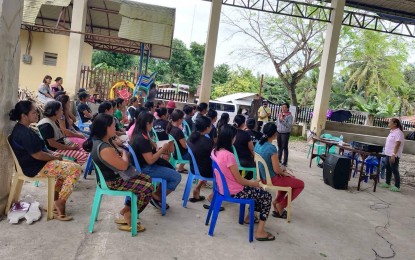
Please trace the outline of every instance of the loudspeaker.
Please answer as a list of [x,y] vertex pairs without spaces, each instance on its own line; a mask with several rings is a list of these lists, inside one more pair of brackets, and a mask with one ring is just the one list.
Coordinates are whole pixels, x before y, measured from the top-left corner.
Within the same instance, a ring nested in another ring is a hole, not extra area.
[[345,156],[340,155],[336,154],[329,154],[324,162],[323,167],[323,175],[324,183],[336,189],[347,189],[348,185],[349,176],[351,165],[351,159]]

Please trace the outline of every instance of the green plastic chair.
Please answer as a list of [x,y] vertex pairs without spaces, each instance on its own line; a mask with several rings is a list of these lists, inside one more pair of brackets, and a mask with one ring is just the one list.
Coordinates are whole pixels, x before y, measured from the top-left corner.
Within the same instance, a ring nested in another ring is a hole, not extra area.
[[178,146],[178,144],[174,138],[174,137],[169,134],[169,140],[173,140],[175,149],[177,157],[176,160],[173,155],[174,155],[174,151],[172,154],[171,152],[169,163],[174,167],[176,167],[177,164],[190,164],[190,161],[188,160],[184,160],[182,157],[180,150]]
[[96,192],[94,198],[91,215],[90,217],[89,232],[93,234],[94,224],[98,217],[100,206],[102,199],[102,195],[119,196],[131,196],[131,217],[132,235],[133,237],[137,235],[137,220],[139,216],[137,206],[137,196],[131,191],[122,191],[112,190],[107,187],[106,183],[101,171],[94,161],[93,163],[100,182],[97,181]]
[[[315,142],[314,146],[317,150],[317,154],[320,155],[324,154],[326,149],[326,145],[319,142]],[[337,141],[337,142],[341,140],[339,139],[341,138],[333,136],[330,134],[326,133],[321,135],[320,138],[324,138],[330,140]],[[336,147],[334,146],[330,148],[329,153],[330,154],[336,154],[337,152]],[[313,144],[310,144],[309,147],[307,155],[307,158],[309,158]],[[316,164],[318,165],[320,162],[320,156],[316,157]]]
[[185,121],[183,121],[183,130],[186,140],[188,139],[192,131],[191,130],[189,124]]
[[152,134],[151,138],[153,141],[154,142],[158,142],[159,140],[157,134],[154,129],[155,128],[152,128],[151,133]]
[[233,145],[232,147],[234,156],[235,156],[238,165],[238,169],[241,171],[243,171],[241,176],[245,178],[247,170],[253,172],[253,179],[256,180],[257,178],[257,174],[256,167],[245,167],[241,166],[239,158],[235,147]]

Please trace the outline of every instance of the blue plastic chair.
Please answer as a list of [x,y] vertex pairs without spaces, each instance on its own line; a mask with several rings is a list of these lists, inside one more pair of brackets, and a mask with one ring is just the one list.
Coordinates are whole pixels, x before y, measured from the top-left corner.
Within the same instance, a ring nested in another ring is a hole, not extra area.
[[243,177],[245,178],[247,170],[253,172],[253,179],[256,180],[257,178],[257,174],[256,167],[243,167],[240,163],[238,155],[235,147],[233,145],[232,147],[234,156],[235,156],[238,165],[238,169],[241,171],[243,171],[242,176]]
[[86,167],[84,173],[84,179],[86,179],[87,175],[91,175],[93,168],[92,157],[90,153],[87,160]]
[[[108,188],[104,179],[101,171],[97,165],[93,162],[97,176],[98,176],[96,190],[93,203],[91,215],[90,217],[89,232],[93,234],[94,224],[98,217],[100,206],[102,199],[102,195],[119,196],[131,196],[131,217],[132,235],[133,237],[137,235],[137,220],[139,216],[137,206],[137,196],[131,191],[122,191],[112,190]],[[99,178],[99,183],[98,181]]]
[[208,178],[201,176],[196,160],[192,151],[189,146],[188,151],[191,158],[194,170],[194,172],[191,171],[191,167],[189,167],[188,179],[187,180],[184,192],[182,199],[183,199],[183,207],[186,208],[192,186],[194,180],[210,181],[214,182],[214,178]]
[[171,152],[169,163],[174,167],[176,167],[177,164],[185,164],[189,165],[190,161],[188,160],[184,160],[182,157],[180,150],[178,146],[178,144],[174,138],[174,137],[169,134],[169,140],[172,140],[174,143],[174,145],[177,157],[175,160],[174,155],[174,151],[172,154]]
[[[167,183],[165,179],[159,178],[152,178],[152,182],[154,186],[155,190],[156,188],[158,183],[161,183],[162,193],[162,208],[161,212],[163,217],[166,213],[166,207],[167,187]],[[134,164],[135,167],[138,172],[142,172],[140,165],[139,165],[137,157],[134,151],[130,145],[128,143],[128,149],[133,158]]]
[[[217,163],[212,158],[212,164],[213,170],[215,174],[214,189],[214,193],[212,201],[209,208],[208,214],[206,220],[205,225],[209,225],[210,219],[212,215],[212,222],[211,222],[208,234],[211,236],[213,236],[214,231],[217,220],[222,202],[225,201],[232,203],[236,203],[240,204],[239,220],[239,224],[244,225],[245,205],[248,204],[250,209],[249,238],[249,242],[253,242],[254,222],[254,217],[255,199],[245,199],[233,198],[230,194],[225,178]],[[220,194],[217,182],[220,177],[224,194]]]
[[91,125],[90,123],[83,123],[78,110],[77,111],[77,125],[80,131],[88,135],[90,135],[90,131],[85,130],[85,128],[88,128],[89,129]]

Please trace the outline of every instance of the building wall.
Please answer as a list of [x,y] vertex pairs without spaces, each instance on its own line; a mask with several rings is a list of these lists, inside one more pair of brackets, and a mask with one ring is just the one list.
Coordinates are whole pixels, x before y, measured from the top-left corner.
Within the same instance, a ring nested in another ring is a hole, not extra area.
[[[53,80],[59,76],[63,78],[63,85],[65,88],[65,77],[67,69],[67,57],[69,41],[69,36],[49,33],[32,32],[32,44],[30,54],[32,57],[32,64],[26,64],[22,62],[22,58],[26,51],[29,32],[26,30],[20,30],[20,42],[21,50],[20,65],[19,84],[19,88],[28,89],[36,92],[45,75],[51,75]],[[82,63],[84,65],[91,66],[93,48],[89,44],[84,43]],[[44,52],[54,53],[58,54],[56,66],[44,65],[43,62]]]

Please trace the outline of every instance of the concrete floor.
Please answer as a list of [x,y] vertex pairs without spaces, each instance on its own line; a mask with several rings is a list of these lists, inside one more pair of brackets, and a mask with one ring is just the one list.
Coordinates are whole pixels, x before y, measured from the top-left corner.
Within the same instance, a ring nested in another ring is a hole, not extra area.
[[[356,191],[357,183],[355,178],[350,182],[348,191],[336,190],[324,184],[322,180],[322,169],[316,167],[308,168],[308,162],[304,153],[293,151],[290,155],[289,167],[293,169],[297,176],[305,181],[305,190],[292,205],[292,223],[270,217],[266,225],[267,230],[276,235],[276,241],[248,243],[248,225],[238,225],[238,205],[225,204],[226,210],[219,215],[214,237],[207,236],[208,227],[204,225],[207,211],[202,207],[202,203],[188,203],[188,209],[181,208],[181,198],[187,176],[183,174],[183,180],[178,190],[169,196],[168,201],[171,207],[164,218],[151,204],[140,216],[140,221],[148,230],[133,238],[130,233],[119,231],[113,222],[123,202],[123,197],[104,197],[99,218],[92,235],[87,231],[95,184],[95,175],[89,176],[87,180],[82,179],[78,184],[68,203],[68,212],[76,218],[73,222],[46,221],[45,217],[30,226],[23,222],[17,225],[8,224],[5,220],[0,221],[0,259],[171,259],[175,260],[188,259],[377,259],[373,250],[377,251],[380,256],[387,257],[393,254],[386,240],[390,241],[396,254],[395,259],[414,259],[415,251],[414,243],[415,231],[415,209],[414,204],[415,192],[412,188],[403,186],[401,193],[394,193],[379,187],[376,193],[371,192],[373,183],[363,184],[362,191]],[[21,195],[30,194],[42,203],[46,203],[46,190],[43,186],[36,188],[30,183],[26,183]],[[207,196],[210,190],[205,189],[201,192]],[[382,228],[389,222],[387,229]],[[376,230],[383,238],[377,235]]]

